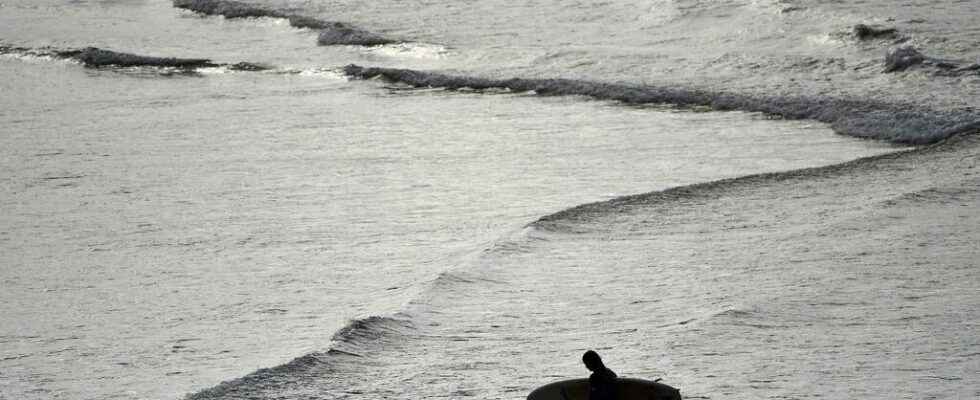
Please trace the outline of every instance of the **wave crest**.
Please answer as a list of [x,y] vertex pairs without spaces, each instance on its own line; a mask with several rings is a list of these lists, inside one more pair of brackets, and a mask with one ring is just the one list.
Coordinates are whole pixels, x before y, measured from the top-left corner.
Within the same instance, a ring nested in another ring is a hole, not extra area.
[[470,89],[476,90],[505,89],[548,96],[567,95],[579,95],[605,100],[613,100],[628,104],[667,104],[682,107],[707,107],[720,111],[736,111],[759,112],[785,119],[808,119],[830,124],[831,129],[840,134],[856,137],[881,140],[902,144],[925,144],[934,143],[957,134],[980,129],[980,115],[967,111],[936,111],[913,105],[862,100],[819,97],[756,96],[677,87],[640,86],[625,84],[563,79],[494,79],[477,77],[455,76],[416,70],[367,67],[349,65],[344,68],[344,73],[353,78],[366,79],[377,78],[414,87],[442,88],[451,90]]
[[0,46],[0,54],[5,54],[29,57],[72,60],[90,68],[109,68],[116,67],[121,68],[142,67],[161,68],[186,72],[205,69],[220,68],[233,71],[263,71],[273,69],[269,66],[250,62],[222,63],[214,62],[209,59],[199,58],[183,58],[146,56],[114,51],[95,47],[89,47],[78,49],[30,48],[10,46]]
[[286,19],[291,26],[298,28],[320,30],[317,43],[321,45],[353,45],[370,46],[397,43],[398,41],[358,28],[344,22],[327,21],[286,11],[267,8],[247,3],[231,0],[173,0],[173,7],[185,9],[202,14],[220,16],[231,19],[246,18],[261,18],[261,17]]
[[354,360],[367,358],[369,353],[381,350],[413,329],[411,322],[403,314],[392,317],[372,316],[352,321],[333,336],[334,345],[328,350],[304,355],[278,366],[259,369],[245,376],[224,382],[186,397],[191,400],[226,398],[268,398],[273,394],[280,394],[290,388],[295,388],[298,381],[323,379],[325,375],[357,367]]

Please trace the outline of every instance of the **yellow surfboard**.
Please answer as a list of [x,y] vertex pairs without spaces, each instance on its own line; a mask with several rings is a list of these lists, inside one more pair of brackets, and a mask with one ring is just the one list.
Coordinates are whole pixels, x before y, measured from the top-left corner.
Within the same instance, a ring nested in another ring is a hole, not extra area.
[[[618,400],[682,400],[679,390],[670,386],[653,381],[629,378],[618,378]],[[537,388],[528,395],[527,400],[589,400],[589,379],[572,379],[551,383]]]

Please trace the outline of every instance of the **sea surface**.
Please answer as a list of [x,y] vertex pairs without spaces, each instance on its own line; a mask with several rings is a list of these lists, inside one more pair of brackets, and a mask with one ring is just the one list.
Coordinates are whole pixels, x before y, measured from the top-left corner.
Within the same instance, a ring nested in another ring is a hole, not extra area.
[[1,0],[0,19],[0,399],[523,399],[533,388],[555,380],[587,376],[580,354],[594,348],[620,376],[662,380],[690,399],[980,399],[980,93],[980,3],[969,1],[904,1],[680,0],[589,2],[415,1]]

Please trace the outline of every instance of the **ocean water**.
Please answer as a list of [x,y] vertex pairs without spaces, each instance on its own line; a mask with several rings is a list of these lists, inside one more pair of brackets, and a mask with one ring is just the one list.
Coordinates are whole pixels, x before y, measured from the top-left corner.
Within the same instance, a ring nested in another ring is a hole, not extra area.
[[[243,3],[207,1],[9,1],[0,4],[0,183],[0,399],[450,398],[517,399],[551,380],[586,376],[578,357],[593,348],[623,377],[662,378],[688,398],[907,398],[974,399],[980,396],[979,326],[980,306],[980,172],[977,168],[979,30],[970,24],[980,13],[974,2],[904,2],[676,1],[591,3],[256,1],[262,17],[231,18]],[[345,23],[393,44],[317,46],[319,31],[296,26],[300,17]],[[211,59],[211,65],[190,68],[132,65],[95,67],[86,46],[140,56]],[[912,45],[925,61],[900,72],[883,73],[887,51]],[[860,40],[851,31],[857,23],[897,28],[893,35]],[[207,16],[175,6],[223,9]],[[243,70],[238,61],[263,68]]]

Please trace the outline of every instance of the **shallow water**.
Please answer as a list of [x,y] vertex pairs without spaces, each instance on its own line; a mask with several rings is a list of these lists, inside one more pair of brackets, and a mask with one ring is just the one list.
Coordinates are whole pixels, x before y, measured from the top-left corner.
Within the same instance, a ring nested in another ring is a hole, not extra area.
[[[774,94],[844,93],[873,101],[905,101],[929,107],[966,107],[974,102],[972,76],[934,77],[920,70],[897,77],[866,68],[828,72],[828,82],[772,61],[805,31],[827,32],[826,26],[799,24],[827,7],[858,21],[846,6],[819,5],[784,17],[777,3],[657,3],[641,19],[630,4],[505,7],[494,4],[267,3],[411,40],[372,48],[315,46],[316,33],[272,18],[233,20],[176,10],[167,1],[13,2],[0,7],[0,40],[9,46],[69,48],[93,46],[146,55],[209,58],[221,62],[249,61],[273,66],[269,72],[236,72],[215,68],[186,72],[146,67],[91,69],[69,60],[13,54],[0,55],[2,169],[0,363],[3,398],[125,398],[234,397],[295,398],[519,398],[547,380],[582,375],[577,354],[595,347],[622,376],[664,377],[690,397],[967,397],[977,393],[968,380],[980,370],[973,348],[977,302],[975,265],[976,153],[970,139],[937,153],[858,163],[854,167],[745,179],[653,198],[623,196],[755,174],[843,163],[851,159],[903,150],[895,145],[840,136],[820,122],[781,120],[759,114],[623,104],[580,96],[548,97],[526,92],[419,89],[376,80],[348,80],[340,67],[352,63],[490,76],[553,77],[717,87],[756,94],[805,74],[813,91],[790,84]],[[968,58],[973,32],[965,28],[938,47],[951,57]],[[746,73],[743,61],[712,61],[712,54],[734,47],[719,60],[742,60],[735,53],[767,54],[760,73]],[[780,24],[735,30],[710,21],[749,21],[761,14]],[[877,52],[844,42],[846,65],[865,63]],[[887,92],[887,82],[921,90],[904,97]],[[803,46],[792,51],[823,58],[823,51]],[[678,54],[694,45],[700,52],[689,60]],[[949,3],[969,14],[970,4]],[[918,200],[941,193],[924,207]]]
[[[351,318],[398,309],[431,276],[454,265],[457,254],[469,252],[543,215],[575,204],[628,194],[637,187],[660,188],[742,174],[834,162],[890,148],[837,136],[812,123],[776,122],[741,113],[698,113],[624,107],[576,98],[539,99],[519,94],[488,95],[396,90],[329,77],[232,74],[197,77],[160,77],[113,71],[90,71],[59,61],[37,65],[4,61],[9,73],[42,73],[47,82],[71,82],[62,86],[21,79],[20,93],[51,93],[16,105],[5,142],[6,195],[7,261],[6,315],[21,322],[4,336],[15,337],[16,369],[57,381],[65,364],[48,364],[53,352],[73,366],[68,374],[82,385],[58,381],[51,389],[87,393],[87,379],[109,379],[137,394],[161,381],[169,389],[182,380],[203,386],[328,345],[330,336]],[[64,104],[41,100],[69,94]],[[77,87],[79,80],[98,91]]]

